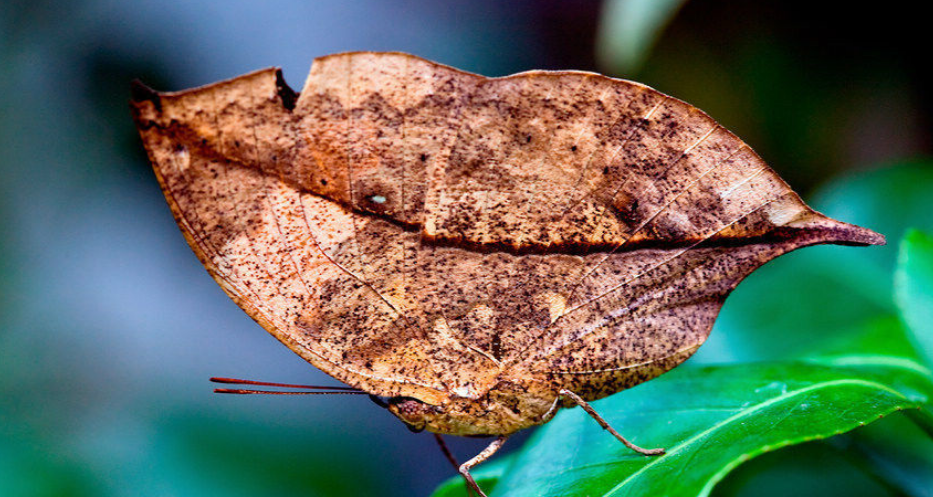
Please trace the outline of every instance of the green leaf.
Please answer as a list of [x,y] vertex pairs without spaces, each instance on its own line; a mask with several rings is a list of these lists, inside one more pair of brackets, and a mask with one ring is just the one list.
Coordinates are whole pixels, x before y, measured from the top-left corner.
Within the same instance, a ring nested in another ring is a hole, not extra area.
[[907,232],[901,244],[898,267],[895,279],[895,296],[902,318],[912,332],[910,335],[928,363],[933,365],[933,237],[919,230],[912,230]]
[[641,67],[662,30],[670,21],[686,0],[609,0],[604,5],[597,36],[597,58],[604,69],[619,74],[631,74]]
[[[930,429],[929,424],[923,422],[924,416],[893,416],[883,421],[827,440],[828,445],[836,448],[849,460],[861,467],[877,481],[902,494],[917,496],[933,496],[933,438],[929,437]],[[899,363],[916,368],[919,374],[927,374],[920,354],[911,344],[908,337],[910,333],[897,317],[892,316],[870,322],[858,335],[839,337],[836,347],[825,350],[821,356],[811,359],[824,364],[841,363],[855,364],[872,362],[876,364]],[[853,351],[863,351],[862,355],[845,355]]]
[[[606,433],[580,409],[563,410],[554,421],[540,429],[519,452],[490,495],[534,496],[706,495],[729,471],[748,459],[780,447],[843,433],[900,410],[922,407],[933,391],[930,370],[908,358],[892,356],[851,355],[816,358],[809,361],[778,364],[741,364],[680,369],[624,393],[594,403],[594,407],[617,429],[643,447],[664,446],[669,454],[653,459],[631,452]],[[933,425],[924,413],[917,418],[927,425]]]
[[[882,481],[856,461],[851,460],[848,454],[831,446],[825,441],[820,440],[791,446],[756,457],[736,468],[713,489],[711,497],[786,497],[790,495],[864,497],[905,497],[893,487]],[[891,419],[906,418],[906,416],[891,416],[848,433],[858,433]],[[834,440],[849,435],[843,434],[829,439]]]

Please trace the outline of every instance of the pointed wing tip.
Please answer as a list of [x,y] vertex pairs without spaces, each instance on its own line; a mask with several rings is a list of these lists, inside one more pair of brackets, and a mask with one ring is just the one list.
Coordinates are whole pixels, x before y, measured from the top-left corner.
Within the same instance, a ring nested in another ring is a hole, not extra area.
[[863,243],[867,245],[887,245],[886,238],[884,235],[865,228],[859,228],[862,232],[862,234],[864,241]]
[[789,225],[801,230],[800,234],[806,239],[805,245],[820,244],[834,244],[858,246],[881,245],[887,245],[885,236],[872,230],[848,223],[836,220],[819,213],[813,212],[797,222],[790,223]]
[[833,225],[825,228],[826,234],[827,242],[846,245],[864,246],[875,245],[886,245],[886,240],[885,236],[869,229],[847,223],[835,221]]
[[140,103],[145,101],[149,101],[158,106],[160,105],[160,96],[158,92],[144,84],[139,79],[135,79],[130,82],[131,98],[131,102],[134,104]]

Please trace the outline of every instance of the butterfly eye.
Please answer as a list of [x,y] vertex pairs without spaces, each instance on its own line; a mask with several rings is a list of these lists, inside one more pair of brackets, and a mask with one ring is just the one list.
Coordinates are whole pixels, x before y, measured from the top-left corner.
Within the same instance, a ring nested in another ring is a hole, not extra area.
[[417,433],[423,431],[426,426],[426,419],[443,411],[441,408],[427,404],[420,400],[410,397],[397,396],[387,399],[388,409],[403,421],[407,428],[413,432]]
[[399,406],[408,410],[417,409],[422,410],[428,405],[420,400],[412,397],[396,396],[397,397],[384,398],[388,405]]

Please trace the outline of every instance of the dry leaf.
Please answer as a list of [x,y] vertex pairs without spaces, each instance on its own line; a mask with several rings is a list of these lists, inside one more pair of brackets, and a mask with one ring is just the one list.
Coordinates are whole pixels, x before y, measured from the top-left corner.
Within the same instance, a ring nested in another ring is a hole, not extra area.
[[268,69],[200,88],[174,93],[156,93],[140,88],[133,104],[139,129],[168,202],[189,243],[218,283],[250,316],[299,355],[340,381],[379,396],[401,399],[389,408],[412,427],[453,435],[503,435],[544,422],[563,388],[594,400],[655,377],[685,360],[703,343],[727,294],[749,273],[767,261],[796,248],[819,243],[881,244],[883,236],[813,212],[749,147],[698,109],[644,86],[589,73],[532,71],[501,78],[486,78],[398,53],[349,53],[317,58],[300,96],[286,87],[278,70]]

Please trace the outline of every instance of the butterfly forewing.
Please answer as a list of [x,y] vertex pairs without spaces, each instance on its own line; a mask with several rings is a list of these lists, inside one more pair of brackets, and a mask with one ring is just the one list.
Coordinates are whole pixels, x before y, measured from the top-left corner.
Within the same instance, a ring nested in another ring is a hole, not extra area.
[[752,270],[784,252],[815,243],[879,244],[883,239],[872,232],[832,220],[810,210],[750,148],[697,109],[642,85],[588,73],[533,71],[503,78],[484,78],[403,54],[353,53],[318,58],[297,101],[276,70],[265,70],[191,91],[143,95],[133,103],[141,133],[169,203],[190,244],[227,293],[270,332],[310,362],[347,384],[381,396],[404,396],[439,405],[450,395],[477,399],[501,382],[532,385],[553,397],[560,388],[575,389],[590,400],[649,379],[685,360],[705,340],[726,295]]

